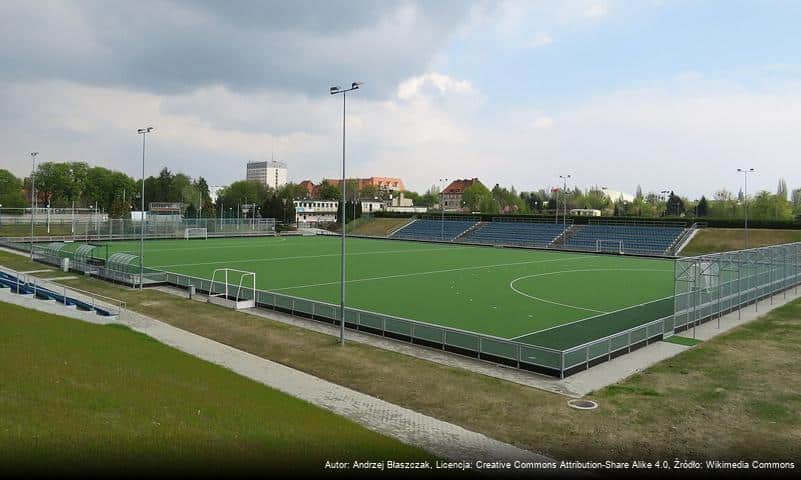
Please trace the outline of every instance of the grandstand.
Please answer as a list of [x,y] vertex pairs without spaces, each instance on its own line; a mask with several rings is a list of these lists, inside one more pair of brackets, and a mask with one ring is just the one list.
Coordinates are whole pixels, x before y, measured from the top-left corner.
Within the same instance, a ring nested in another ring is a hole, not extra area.
[[617,224],[591,223],[587,225],[575,226],[567,233],[563,248],[568,249],[595,251],[613,251],[617,253],[626,253],[656,255],[665,255],[670,253],[670,248],[685,231],[685,225],[680,223],[662,223],[654,225],[644,224]]
[[446,217],[444,220],[424,219],[419,219],[410,223],[393,234],[390,238],[401,239],[442,241],[451,241],[462,235],[474,226],[478,224],[478,219],[474,218],[466,219],[450,219]]
[[562,223],[526,221],[522,222],[514,222],[494,218],[492,222],[484,222],[464,235],[460,240],[467,243],[520,246],[546,247],[552,244],[565,230],[566,226]]
[[615,222],[592,220],[586,225],[572,225],[572,222],[560,223],[529,218],[515,219],[496,217],[489,222],[470,217],[464,218],[446,217],[442,219],[433,217],[414,220],[388,237],[394,239],[438,241],[488,245],[532,247],[612,253],[662,256],[672,254],[675,247],[687,232],[686,225],[681,222],[657,222],[653,223]]

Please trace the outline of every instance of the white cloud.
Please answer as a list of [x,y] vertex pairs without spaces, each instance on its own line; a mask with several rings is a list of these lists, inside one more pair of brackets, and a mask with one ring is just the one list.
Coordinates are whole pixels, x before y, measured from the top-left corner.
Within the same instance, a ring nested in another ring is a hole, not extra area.
[[600,17],[605,16],[608,12],[606,5],[601,3],[594,3],[587,8],[584,12],[585,16],[590,17]]
[[467,80],[458,80],[439,73],[433,72],[407,79],[400,83],[397,90],[397,95],[399,99],[407,101],[417,99],[433,92],[439,95],[453,94],[464,95],[470,95],[476,93],[474,88]]
[[[394,99],[376,100],[354,94],[348,97],[348,162],[349,174],[401,176],[412,189],[423,190],[441,176],[477,176],[489,184],[515,185],[519,190],[551,186],[562,172],[572,173],[578,186],[605,185],[630,192],[640,183],[646,191],[668,188],[690,195],[708,194],[724,186],[735,192],[740,180],[732,169],[742,165],[753,166],[760,173],[753,178],[755,189],[773,189],[780,175],[794,188],[801,186],[801,179],[793,153],[801,150],[796,126],[801,123],[801,88],[775,89],[769,92],[747,92],[736,86],[696,82],[690,84],[674,77],[652,88],[614,92],[568,108],[544,111],[523,106],[489,111],[477,100],[483,97],[470,82],[432,71],[402,82]],[[135,129],[150,124],[158,130],[149,140],[147,174],[155,174],[163,166],[207,179],[212,184],[224,184],[243,177],[245,161],[269,158],[274,144],[281,159],[288,163],[292,180],[337,175],[341,142],[341,99],[324,94],[313,98],[300,95],[235,93],[222,87],[205,88],[186,94],[160,95],[58,82],[0,84],[0,164],[23,176],[29,170],[27,151],[40,151],[40,161],[83,161],[121,170],[138,177],[141,143]]]
[[552,43],[553,41],[552,37],[548,33],[542,32],[538,32],[535,37],[531,44],[531,48],[536,48],[548,45]]
[[549,117],[545,116],[538,116],[532,123],[532,127],[536,129],[548,128],[554,125],[553,119]]

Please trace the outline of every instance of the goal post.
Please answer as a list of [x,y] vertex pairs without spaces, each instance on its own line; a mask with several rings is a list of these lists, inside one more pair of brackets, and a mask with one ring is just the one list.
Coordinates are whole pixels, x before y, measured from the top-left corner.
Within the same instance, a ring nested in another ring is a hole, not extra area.
[[609,240],[597,239],[596,242],[596,252],[610,252],[614,253],[623,254],[624,252],[624,245],[623,240]]
[[184,233],[184,239],[188,240],[191,239],[208,239],[208,232],[207,228],[189,227],[190,228],[185,228]]
[[255,272],[240,270],[229,268],[220,268],[213,271],[209,288],[208,302],[230,308],[236,309],[255,308],[256,304],[256,276]]

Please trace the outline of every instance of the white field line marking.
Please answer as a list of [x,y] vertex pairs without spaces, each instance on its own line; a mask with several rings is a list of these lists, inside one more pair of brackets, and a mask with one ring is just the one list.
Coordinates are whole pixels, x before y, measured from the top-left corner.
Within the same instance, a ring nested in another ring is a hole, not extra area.
[[[281,257],[274,257],[258,259],[229,260],[221,261],[194,263],[159,265],[149,267],[158,269],[160,268],[209,265],[243,263],[269,262],[278,261],[300,259],[332,257],[339,257],[341,253],[334,253],[330,254],[308,255]],[[475,248],[470,245],[465,247],[445,247],[425,249],[407,250],[394,250],[347,253],[346,256],[375,255],[385,254],[404,253],[426,252],[435,251],[448,251]]]
[[[347,280],[346,283],[364,282],[378,280],[400,278],[433,274],[490,268],[545,263],[584,259],[591,258],[586,256],[582,255],[578,256],[556,259],[542,260],[519,262],[496,264],[477,266],[461,267],[448,269],[400,274],[376,277],[371,277],[360,279]],[[332,282],[292,286],[288,287],[274,288],[270,291],[276,291],[315,287],[340,284],[340,281],[332,281]]]
[[[612,313],[623,309],[619,309],[608,312],[595,310],[553,302],[528,295],[519,291],[513,287],[513,283],[522,279],[541,276],[556,274],[575,272],[606,271],[638,271],[661,272],[672,272],[672,270],[646,269],[588,269],[586,270],[572,270],[556,272],[550,272],[525,276],[515,279],[510,283],[510,287],[516,292],[533,299],[568,307],[596,312],[601,314]],[[566,323],[557,325],[510,338],[509,340],[516,340],[534,334],[543,332],[581,322],[596,317],[592,316],[579,319]],[[624,307],[624,309],[631,307]],[[654,301],[661,299],[655,299]]]
[[545,299],[528,294],[517,289],[514,285],[517,281],[537,277],[576,272],[587,272],[610,271],[666,271],[664,270],[642,269],[581,269],[579,270],[570,270],[549,272],[522,276],[512,280],[509,284],[509,287],[515,292],[523,296],[539,301],[565,307],[570,308],[594,312],[603,314],[610,312],[589,308],[581,307],[574,305],[566,304]]

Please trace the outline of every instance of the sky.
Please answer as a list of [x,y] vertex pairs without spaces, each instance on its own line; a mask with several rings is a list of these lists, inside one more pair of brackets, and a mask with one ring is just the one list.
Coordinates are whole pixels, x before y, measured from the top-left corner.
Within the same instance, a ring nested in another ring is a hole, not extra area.
[[331,1],[275,2],[256,0],[141,1],[137,2],[4,0],[0,5],[0,166],[22,176],[30,173],[29,151],[39,151],[38,161],[81,161],[141,176],[142,143],[137,128],[154,126],[147,145],[146,175],[155,175],[164,166],[219,186],[245,178],[245,162],[278,159],[288,164],[291,181],[340,176],[342,144],[342,99],[328,94],[329,86],[361,81],[365,84],[347,97],[347,176],[399,176],[411,190],[423,191],[443,178],[477,178],[490,187],[497,183],[524,191],[558,185],[560,175],[571,175],[571,184],[583,188],[596,185],[627,192],[673,190],[692,199],[725,188],[736,193],[744,181],[737,168],[755,168],[748,190],[775,190],[780,176],[794,189],[801,186],[801,1],[577,0],[550,1]]

